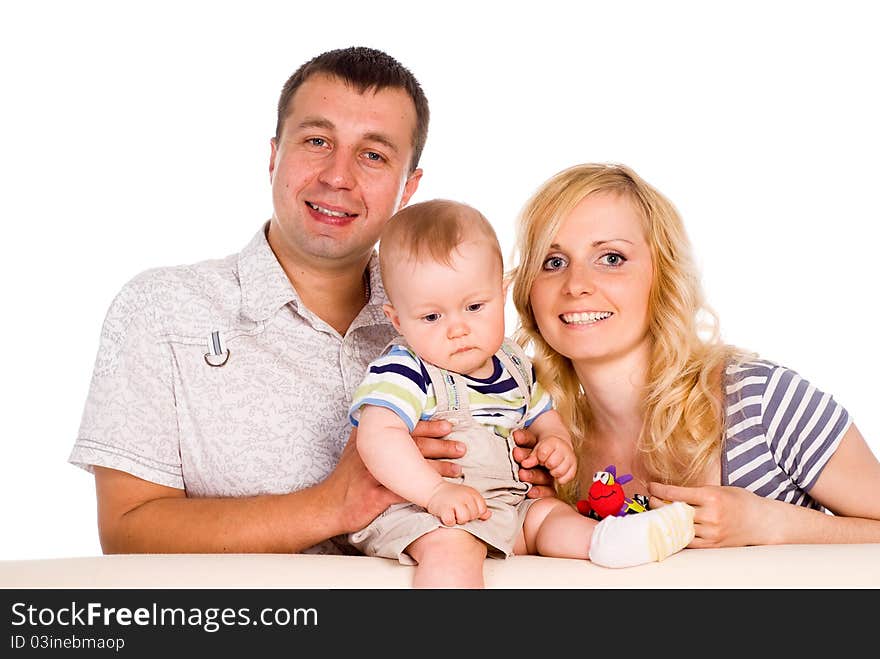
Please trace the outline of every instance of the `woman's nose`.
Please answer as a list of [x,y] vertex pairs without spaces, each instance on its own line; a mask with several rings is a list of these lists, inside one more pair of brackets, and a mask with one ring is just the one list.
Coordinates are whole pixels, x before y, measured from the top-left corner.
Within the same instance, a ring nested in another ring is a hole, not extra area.
[[592,273],[588,266],[574,264],[569,267],[564,284],[564,292],[569,295],[575,296],[579,296],[583,294],[592,294],[595,290],[595,285],[593,280]]

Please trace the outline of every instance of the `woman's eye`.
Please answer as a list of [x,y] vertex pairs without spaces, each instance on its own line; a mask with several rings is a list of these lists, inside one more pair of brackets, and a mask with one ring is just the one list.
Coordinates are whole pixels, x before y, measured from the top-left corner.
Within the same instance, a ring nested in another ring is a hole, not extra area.
[[485,303],[475,303],[467,305],[466,310],[469,312],[475,312],[479,311],[483,308],[484,304]]
[[619,266],[623,264],[627,259],[622,255],[618,253],[611,252],[604,255],[600,258],[600,263],[601,261],[604,265],[613,266]]
[[563,257],[559,256],[551,256],[544,260],[542,268],[545,270],[557,270],[564,267],[566,265],[566,261]]
[[423,320],[429,323],[433,323],[438,321],[440,318],[440,314],[436,313],[432,313],[424,316],[423,315]]

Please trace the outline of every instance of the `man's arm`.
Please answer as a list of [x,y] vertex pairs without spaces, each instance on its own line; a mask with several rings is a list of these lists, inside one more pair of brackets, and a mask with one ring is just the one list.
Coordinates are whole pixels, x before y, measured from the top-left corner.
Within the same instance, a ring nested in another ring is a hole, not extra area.
[[[155,484],[118,470],[95,467],[99,534],[104,553],[289,553],[301,551],[331,537],[363,528],[388,506],[403,500],[378,483],[366,469],[355,448],[355,435],[353,431],[334,471],[323,481],[315,486],[291,493],[240,498],[188,498],[183,490]],[[423,455],[428,458],[454,458],[464,454],[460,444],[439,440],[451,430],[447,421],[420,422],[412,436]],[[443,475],[458,476],[459,466],[442,460],[432,460],[432,465]]]

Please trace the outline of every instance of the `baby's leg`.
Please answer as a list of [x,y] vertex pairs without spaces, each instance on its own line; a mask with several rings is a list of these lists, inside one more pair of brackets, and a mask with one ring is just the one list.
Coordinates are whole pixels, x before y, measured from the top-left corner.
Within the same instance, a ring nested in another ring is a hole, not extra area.
[[514,548],[514,553],[566,558],[589,558],[589,550],[591,537],[597,521],[582,515],[573,508],[562,501],[553,497],[544,497],[533,503],[527,511],[519,541]]
[[415,588],[484,588],[483,564],[487,555],[487,547],[483,542],[468,532],[461,529],[440,527],[413,541],[405,551],[417,562],[413,584]]
[[588,558],[595,563],[608,567],[627,567],[662,560],[685,547],[694,538],[693,507],[680,502],[666,505],[659,509],[618,517],[610,517],[598,522],[582,515],[565,503],[553,498],[544,498],[532,505],[526,516],[523,529],[523,541],[528,552],[546,556],[570,558]]
[[683,502],[674,502],[652,510],[620,517],[607,517],[596,525],[590,544],[590,560],[606,567],[626,567],[654,561],[660,561],[686,547],[694,537],[694,508]]

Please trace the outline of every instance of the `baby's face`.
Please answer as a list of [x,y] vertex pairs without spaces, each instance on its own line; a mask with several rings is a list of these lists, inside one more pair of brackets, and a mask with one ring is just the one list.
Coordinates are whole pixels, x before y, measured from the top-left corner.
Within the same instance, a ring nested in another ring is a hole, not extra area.
[[479,378],[487,378],[493,374],[491,356],[499,350],[504,338],[504,296],[502,265],[498,254],[482,242],[464,242],[451,254],[451,267],[430,259],[399,262],[393,266],[389,283],[394,300],[394,305],[386,305],[385,310],[397,329],[421,358],[443,369]]

